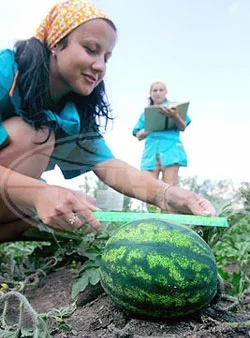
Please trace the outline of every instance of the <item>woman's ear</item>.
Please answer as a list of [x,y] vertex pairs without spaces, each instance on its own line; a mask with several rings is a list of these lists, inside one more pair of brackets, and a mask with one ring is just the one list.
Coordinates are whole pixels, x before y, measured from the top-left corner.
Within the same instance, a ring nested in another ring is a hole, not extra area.
[[54,46],[51,50],[51,54],[53,58],[54,57],[55,59],[57,52],[56,54],[56,49]]

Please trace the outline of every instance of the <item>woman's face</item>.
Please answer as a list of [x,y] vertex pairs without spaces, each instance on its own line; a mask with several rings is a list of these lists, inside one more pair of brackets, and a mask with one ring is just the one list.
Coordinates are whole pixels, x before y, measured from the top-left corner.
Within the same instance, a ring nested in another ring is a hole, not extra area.
[[116,40],[116,32],[108,22],[102,19],[94,19],[96,20],[91,20],[81,25],[68,35],[66,48],[59,43],[51,50],[50,69],[50,86],[52,98],[57,101],[63,96],[72,91],[85,96],[89,95],[104,77],[106,70],[106,64],[111,56]]
[[164,85],[160,83],[157,83],[153,85],[150,92],[150,96],[153,101],[155,105],[160,105],[166,98],[167,91],[165,86]]

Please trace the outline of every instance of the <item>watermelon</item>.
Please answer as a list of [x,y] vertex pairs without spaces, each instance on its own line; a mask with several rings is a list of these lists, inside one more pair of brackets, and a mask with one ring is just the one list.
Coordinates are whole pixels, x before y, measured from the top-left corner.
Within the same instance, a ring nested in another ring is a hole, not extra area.
[[160,318],[171,318],[188,315],[198,311],[206,307],[216,294],[218,281],[217,268],[214,256],[210,247],[197,233],[186,226],[154,218],[132,221],[122,226],[109,238],[103,252],[100,264],[100,279],[104,290],[113,302],[133,315],[141,317]]

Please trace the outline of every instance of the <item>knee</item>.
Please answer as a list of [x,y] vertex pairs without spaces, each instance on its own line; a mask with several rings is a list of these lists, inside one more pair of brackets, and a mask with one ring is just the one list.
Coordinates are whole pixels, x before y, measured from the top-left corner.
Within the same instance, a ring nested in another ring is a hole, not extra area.
[[49,130],[46,126],[41,129],[37,130],[34,127],[27,123],[19,117],[13,117],[3,122],[4,126],[8,133],[9,137],[9,143],[12,148],[18,149],[23,152],[27,151],[38,150],[38,152],[41,148],[46,149],[47,156],[53,152],[55,145],[55,138],[54,133]]
[[8,144],[4,148],[0,150],[0,164],[18,172],[38,179],[46,169],[55,146],[55,138],[54,133],[50,131],[48,127],[37,130],[17,116],[3,122],[4,126],[9,136]]

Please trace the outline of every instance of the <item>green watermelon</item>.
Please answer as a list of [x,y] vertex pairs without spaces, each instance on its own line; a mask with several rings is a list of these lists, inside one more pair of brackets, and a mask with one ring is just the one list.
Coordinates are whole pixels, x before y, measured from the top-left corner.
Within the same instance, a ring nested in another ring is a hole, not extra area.
[[172,223],[154,218],[132,221],[120,227],[108,241],[102,255],[100,267],[100,278],[104,290],[114,303],[136,316],[156,318],[171,318],[191,314],[206,307],[216,294],[218,281],[216,264],[214,256],[210,247],[197,233],[186,226]]

